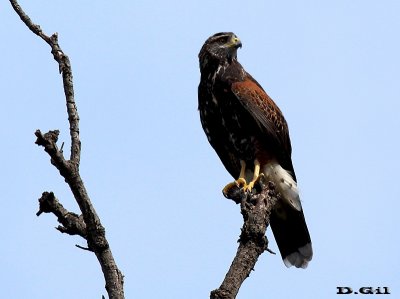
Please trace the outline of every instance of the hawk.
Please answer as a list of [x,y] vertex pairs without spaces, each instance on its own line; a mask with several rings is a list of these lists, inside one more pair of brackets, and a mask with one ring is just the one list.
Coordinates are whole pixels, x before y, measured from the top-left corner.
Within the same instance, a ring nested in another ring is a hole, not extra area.
[[293,265],[298,268],[306,268],[313,255],[311,241],[300,201],[296,178],[291,158],[292,150],[287,123],[281,111],[256,80],[248,73],[244,69],[237,59],[237,49],[243,45],[240,40],[233,32],[222,32],[213,35],[206,40],[199,53],[199,60],[201,76],[198,92],[198,101],[201,123],[209,142],[216,152],[226,169],[237,180],[224,188],[224,194],[234,184],[251,191],[257,179],[261,173],[270,181],[274,182],[276,189],[281,195],[270,216],[270,224],[284,263],[288,267]]

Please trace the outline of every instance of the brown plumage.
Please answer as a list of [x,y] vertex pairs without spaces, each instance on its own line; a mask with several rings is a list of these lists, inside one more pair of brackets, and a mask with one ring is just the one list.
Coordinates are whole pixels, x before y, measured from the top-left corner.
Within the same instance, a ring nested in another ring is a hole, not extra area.
[[222,32],[214,35],[207,39],[200,51],[199,56],[201,78],[198,90],[199,109],[202,126],[210,143],[218,155],[227,170],[240,184],[244,184],[244,188],[251,190],[253,184],[259,173],[263,173],[268,179],[274,182],[282,198],[277,204],[271,216],[271,226],[285,265],[305,268],[312,257],[312,250],[311,241],[305,221],[298,193],[296,178],[291,159],[291,146],[288,127],[281,111],[256,80],[246,72],[237,60],[237,49],[243,45],[234,33],[228,32]]

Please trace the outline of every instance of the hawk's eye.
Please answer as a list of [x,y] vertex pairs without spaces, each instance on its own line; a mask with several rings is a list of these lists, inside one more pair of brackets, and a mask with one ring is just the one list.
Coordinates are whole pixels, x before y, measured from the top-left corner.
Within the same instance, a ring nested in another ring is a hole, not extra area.
[[224,44],[228,42],[229,38],[228,36],[221,36],[223,37],[219,38],[219,42],[222,44]]

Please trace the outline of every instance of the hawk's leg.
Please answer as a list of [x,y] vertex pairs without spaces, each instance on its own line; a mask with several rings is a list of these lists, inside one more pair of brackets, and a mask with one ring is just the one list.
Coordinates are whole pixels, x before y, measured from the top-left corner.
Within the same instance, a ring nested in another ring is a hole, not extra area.
[[256,158],[254,161],[254,169],[253,178],[250,183],[244,186],[246,187],[244,187],[246,191],[252,191],[253,188],[255,183],[259,177],[260,173],[260,164],[258,160]]
[[241,168],[239,178],[233,182],[230,183],[225,186],[222,191],[224,195],[228,194],[230,189],[234,187],[245,188],[247,187],[247,185],[245,177],[246,164],[245,161],[241,160],[240,161]]

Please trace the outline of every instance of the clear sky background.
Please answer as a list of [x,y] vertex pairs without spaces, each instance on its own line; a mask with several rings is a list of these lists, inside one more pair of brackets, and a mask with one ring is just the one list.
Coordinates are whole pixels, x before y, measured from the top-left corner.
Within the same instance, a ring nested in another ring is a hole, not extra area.
[[[306,270],[285,267],[279,255],[263,254],[251,275],[242,286],[237,298],[337,298],[336,287],[388,286],[392,294],[384,298],[400,298],[399,269],[399,223],[400,195],[399,172],[400,84],[399,1],[336,0],[332,1],[120,1],[53,1],[21,1],[22,8],[49,34],[58,31],[60,46],[71,58],[80,123],[82,147],[81,174],[104,226],[116,260],[125,277],[125,298],[209,298],[209,292],[219,286],[236,252],[242,219],[238,206],[223,197],[221,191],[231,178],[208,143],[200,124],[197,108],[197,90],[199,75],[197,55],[204,41],[215,32],[234,31],[241,39],[244,47],[238,51],[239,62],[255,77],[283,111],[289,125],[293,149],[293,158],[306,217],[314,246],[314,258]],[[2,298],[100,298],[105,292],[102,273],[94,255],[76,248],[75,244],[86,245],[80,238],[63,235],[54,229],[57,224],[56,218],[48,213],[36,218],[38,199],[43,191],[53,191],[69,211],[79,212],[71,193],[43,150],[35,145],[34,130],[60,129],[60,144],[65,141],[65,151],[69,150],[69,133],[61,78],[48,46],[25,27],[6,0],[0,8],[0,80],[1,100],[0,137],[1,189],[0,246]],[[271,250],[278,251],[272,235],[268,229]]]

